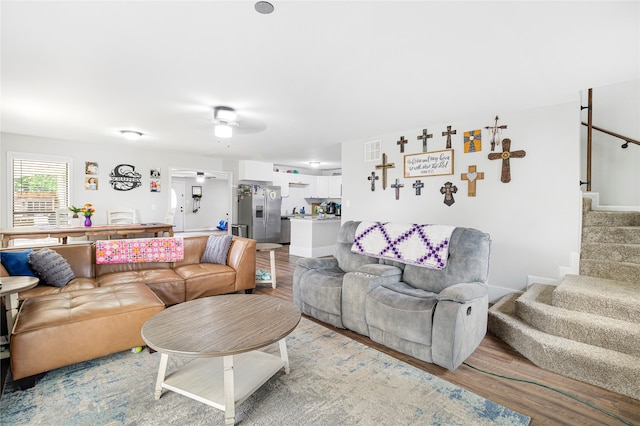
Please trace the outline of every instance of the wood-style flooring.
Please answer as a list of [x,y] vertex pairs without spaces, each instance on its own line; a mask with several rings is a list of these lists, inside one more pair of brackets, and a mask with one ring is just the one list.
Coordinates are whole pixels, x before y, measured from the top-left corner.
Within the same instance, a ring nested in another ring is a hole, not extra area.
[[[488,399],[531,417],[531,425],[623,425],[624,423],[589,406],[553,390],[532,384],[514,381],[486,374],[463,364],[453,372],[393,350],[372,341],[367,337],[316,321],[330,329],[390,355],[407,363]],[[488,333],[479,347],[465,362],[471,366],[500,375],[538,383],[558,390],[609,412],[625,420],[627,424],[640,425],[640,401],[585,383],[562,376],[539,368],[492,334]],[[268,294],[288,300],[292,300],[292,279],[296,261],[299,257],[289,255],[287,245],[276,251],[277,289],[272,289],[270,284],[260,284],[253,293],[258,294]],[[257,268],[269,270],[269,252],[257,252]]]

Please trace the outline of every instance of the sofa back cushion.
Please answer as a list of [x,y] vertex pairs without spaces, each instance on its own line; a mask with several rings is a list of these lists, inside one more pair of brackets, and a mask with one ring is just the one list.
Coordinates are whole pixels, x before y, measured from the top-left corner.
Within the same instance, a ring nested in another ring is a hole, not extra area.
[[376,264],[380,263],[378,259],[373,257],[357,254],[350,251],[354,241],[356,230],[361,221],[347,221],[342,225],[338,235],[334,255],[338,262],[339,268],[345,272],[355,272],[362,266],[368,264]]
[[[71,244],[67,245],[50,246],[49,249],[53,250],[62,256],[69,264],[76,278],[91,278],[95,277],[95,271],[94,267],[95,261],[95,247],[91,244]],[[1,250],[4,252],[7,251],[24,251],[24,248],[9,248]],[[5,268],[2,267],[0,274],[4,276],[9,275]],[[40,250],[37,248],[32,249],[35,251]]]
[[411,265],[405,265],[402,280],[414,287],[437,293],[454,284],[463,283],[477,282],[486,284],[488,276],[491,239],[488,234],[471,228],[458,227],[453,231],[450,242],[447,266],[441,270],[430,269]]

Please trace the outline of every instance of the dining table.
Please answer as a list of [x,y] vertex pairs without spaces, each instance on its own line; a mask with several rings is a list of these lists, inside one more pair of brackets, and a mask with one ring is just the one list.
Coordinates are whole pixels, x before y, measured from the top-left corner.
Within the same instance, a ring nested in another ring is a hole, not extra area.
[[135,234],[153,233],[156,237],[161,236],[166,232],[173,237],[173,225],[165,223],[133,223],[131,224],[121,224],[82,226],[34,226],[7,228],[0,229],[3,248],[9,247],[11,241],[17,239],[31,239],[58,238],[62,244],[67,244],[68,237],[91,237],[95,236],[109,238],[113,235],[125,236]]

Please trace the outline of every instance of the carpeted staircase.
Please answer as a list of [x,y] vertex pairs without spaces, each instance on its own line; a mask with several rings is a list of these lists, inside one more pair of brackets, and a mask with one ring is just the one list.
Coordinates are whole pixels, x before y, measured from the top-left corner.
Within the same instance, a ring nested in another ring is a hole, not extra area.
[[507,295],[489,309],[489,330],[537,365],[542,368],[640,400],[640,212],[622,212],[591,210],[591,199],[585,198],[583,202],[583,224],[580,260],[580,275],[566,275],[558,286],[538,284],[531,285],[524,294]]

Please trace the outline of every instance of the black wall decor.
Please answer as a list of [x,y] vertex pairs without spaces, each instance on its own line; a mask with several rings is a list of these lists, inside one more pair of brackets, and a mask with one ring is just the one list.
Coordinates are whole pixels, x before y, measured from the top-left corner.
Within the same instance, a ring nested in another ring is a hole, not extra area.
[[142,183],[141,181],[142,177],[140,173],[135,171],[135,167],[127,164],[119,164],[109,174],[110,178],[111,178],[109,182],[114,190],[123,191],[128,191],[140,187]]

